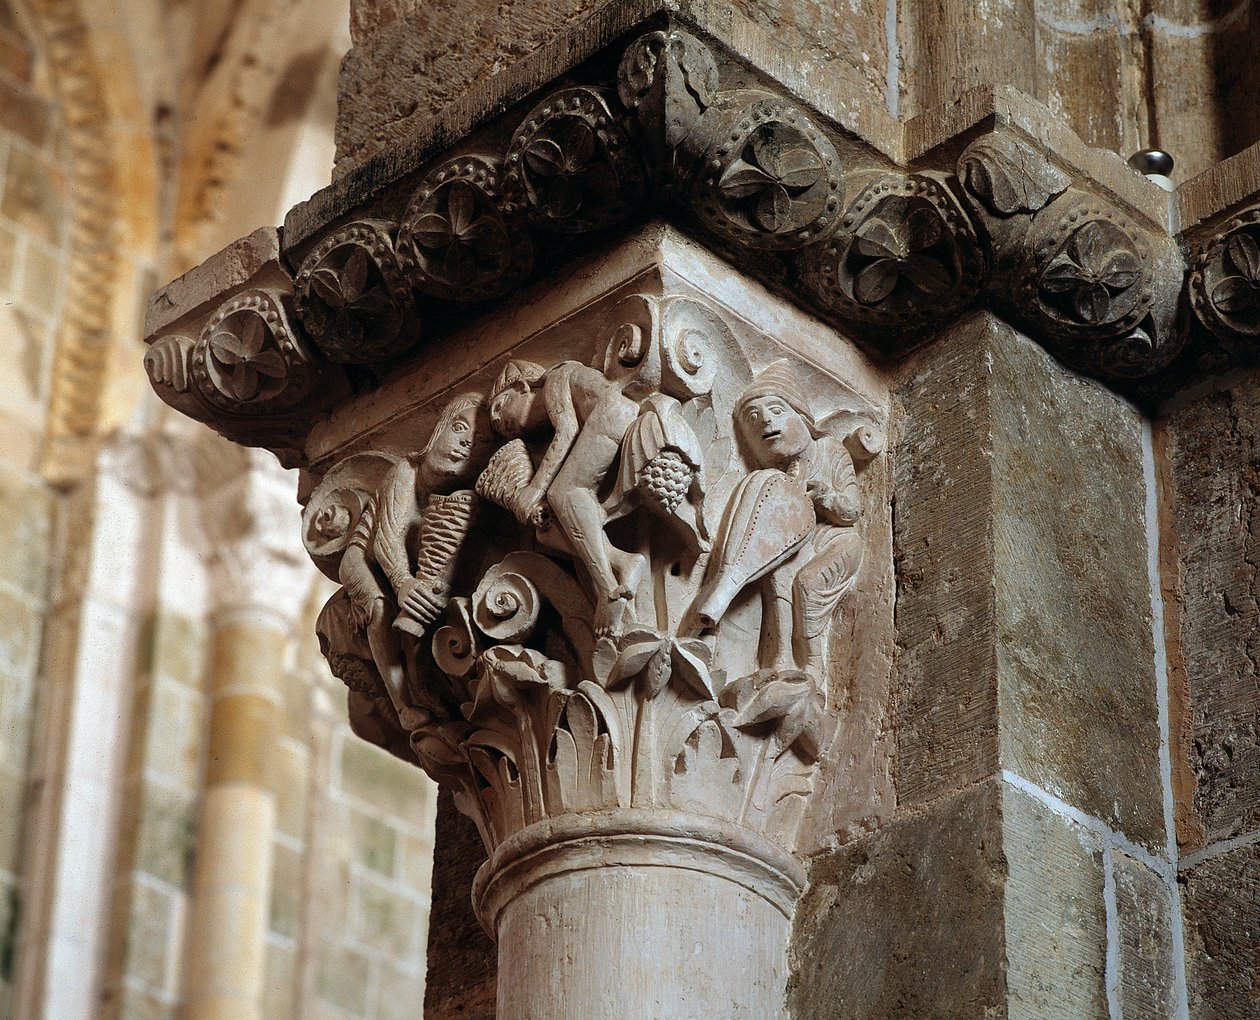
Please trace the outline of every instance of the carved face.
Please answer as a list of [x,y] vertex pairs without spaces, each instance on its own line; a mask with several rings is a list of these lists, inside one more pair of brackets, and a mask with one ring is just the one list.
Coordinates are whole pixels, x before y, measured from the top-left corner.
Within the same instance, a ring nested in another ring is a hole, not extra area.
[[477,435],[477,407],[470,406],[450,416],[443,427],[432,438],[425,457],[425,466],[435,475],[447,478],[459,478],[475,472],[477,455],[486,444],[486,437]]
[[498,394],[491,402],[490,411],[491,422],[495,430],[508,439],[518,438],[529,430],[531,413],[535,392],[514,386]]
[[740,430],[755,460],[762,466],[783,466],[797,460],[808,449],[812,439],[808,426],[799,413],[780,397],[772,394],[749,400],[742,404],[738,412]]

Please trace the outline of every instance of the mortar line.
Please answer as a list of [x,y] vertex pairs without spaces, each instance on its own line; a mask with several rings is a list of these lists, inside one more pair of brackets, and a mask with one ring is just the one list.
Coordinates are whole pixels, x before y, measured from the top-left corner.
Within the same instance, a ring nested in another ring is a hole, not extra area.
[[1176,880],[1175,869],[1168,860],[1161,859],[1112,828],[1100,819],[1087,814],[1021,776],[1007,769],[1002,769],[1001,776],[1005,782],[1037,800],[1056,814],[1074,823],[1099,838],[1104,847],[1120,851],[1140,862],[1167,882]]
[[1103,852],[1103,892],[1106,940],[1104,974],[1106,996],[1110,1020],[1124,1020],[1119,992],[1120,970],[1120,954],[1119,949],[1120,937],[1113,851],[1105,848]]
[[1251,832],[1217,842],[1187,855],[1179,863],[1179,870],[1186,870],[1201,863],[1239,848],[1252,845],[1260,842],[1260,828]]
[[1179,852],[1176,828],[1172,765],[1172,749],[1169,671],[1168,667],[1165,605],[1160,562],[1159,488],[1155,456],[1153,423],[1143,415],[1141,439],[1144,481],[1146,489],[1145,507],[1148,575],[1150,589],[1159,746],[1159,765],[1163,802],[1165,833],[1171,875],[1165,876],[1169,894],[1170,928],[1176,1020],[1189,1020],[1184,931],[1180,888],[1176,878],[1179,867]]

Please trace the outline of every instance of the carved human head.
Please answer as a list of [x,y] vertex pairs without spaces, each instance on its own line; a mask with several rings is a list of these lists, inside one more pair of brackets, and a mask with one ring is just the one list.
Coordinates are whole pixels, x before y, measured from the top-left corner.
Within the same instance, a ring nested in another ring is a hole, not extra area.
[[487,405],[483,393],[468,392],[456,396],[443,409],[426,445],[419,455],[422,464],[432,481],[442,480],[453,482],[468,481],[475,477],[485,465],[492,436]]
[[801,457],[820,433],[810,411],[808,402],[790,365],[785,360],[778,360],[759,372],[737,400],[734,415],[739,433],[754,461],[762,466],[786,466]]
[[496,431],[508,438],[515,438],[527,431],[536,388],[545,374],[545,370],[535,363],[523,360],[514,359],[507,362],[491,390],[489,401],[490,419]]

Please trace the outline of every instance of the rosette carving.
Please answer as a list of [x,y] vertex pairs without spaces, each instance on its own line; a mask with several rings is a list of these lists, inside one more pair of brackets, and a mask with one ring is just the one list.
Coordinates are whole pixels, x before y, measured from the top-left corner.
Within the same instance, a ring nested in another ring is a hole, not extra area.
[[642,198],[645,185],[644,168],[628,137],[611,108],[607,91],[579,86],[557,92],[535,107],[513,136],[506,157],[505,185],[510,201],[527,209],[534,222],[543,227],[566,232],[584,232],[613,224],[625,218]]
[[397,355],[411,346],[419,336],[419,318],[410,284],[397,259],[391,234],[392,224],[379,221],[357,221],[325,238],[303,261],[296,280],[299,315],[316,346],[332,360],[345,363],[369,363]]
[[[300,338],[290,325],[281,294],[266,289],[243,292],[224,303],[205,325],[196,343],[189,350],[189,373],[200,394],[212,404],[237,411],[285,405],[304,396],[311,376],[311,361]],[[151,370],[158,368],[159,353],[151,364]]]
[[790,249],[817,242],[833,231],[838,222],[843,194],[839,155],[830,140],[803,111],[776,97],[752,93],[730,98],[743,103],[713,127],[712,136],[716,138],[706,154],[694,187],[693,206],[700,219],[715,232],[741,243],[759,248]]
[[928,176],[883,175],[867,186],[845,212],[840,233],[823,248],[806,253],[801,259],[807,285],[825,306],[863,323],[908,327],[919,327],[962,308],[975,294],[987,268],[971,222],[944,184]]
[[1205,326],[1228,346],[1238,348],[1239,353],[1254,353],[1260,337],[1260,209],[1250,209],[1232,219],[1212,237],[1202,255],[1198,258],[1190,278],[1190,295],[1196,313]]
[[1133,377],[1145,375],[1168,363],[1185,341],[1174,322],[1181,279],[1181,258],[1169,238],[1161,242],[1140,229],[1121,212],[1072,189],[1036,215],[1026,239],[1010,299],[1017,315],[1046,336],[1065,360],[1108,376]]
[[506,213],[500,199],[498,163],[490,158],[474,155],[450,161],[431,170],[414,194],[399,229],[398,246],[418,289],[439,297],[460,300],[479,299],[506,292],[524,279],[532,267],[533,245],[528,233],[516,219]]

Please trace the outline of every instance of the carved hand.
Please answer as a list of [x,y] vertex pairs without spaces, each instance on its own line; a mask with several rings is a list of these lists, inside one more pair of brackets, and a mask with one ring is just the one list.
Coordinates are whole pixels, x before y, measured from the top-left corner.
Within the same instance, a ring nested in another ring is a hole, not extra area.
[[415,578],[399,592],[399,604],[402,612],[416,619],[426,627],[439,617],[445,607],[446,599],[434,591],[435,584],[431,579]]
[[521,522],[538,526],[542,524],[546,509],[544,502],[545,496],[544,490],[537,486],[530,484],[520,491],[518,502],[518,515]]
[[839,492],[826,482],[819,480],[812,480],[806,483],[806,493],[814,503],[817,511],[830,523],[841,525],[852,524],[857,520],[859,509],[856,499],[848,492]]

